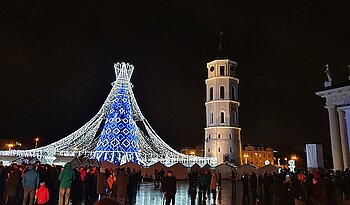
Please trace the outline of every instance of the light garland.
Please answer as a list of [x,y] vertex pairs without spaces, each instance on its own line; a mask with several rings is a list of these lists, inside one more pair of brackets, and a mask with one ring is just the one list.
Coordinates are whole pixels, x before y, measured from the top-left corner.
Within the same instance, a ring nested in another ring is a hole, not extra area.
[[138,163],[138,149],[135,125],[132,116],[130,103],[129,98],[123,85],[118,91],[117,95],[111,106],[110,111],[105,121],[105,123],[98,142],[96,148],[94,156],[96,158],[101,162],[106,160],[115,164],[119,164],[129,162],[133,162]]
[[[89,121],[76,131],[61,140],[39,148],[27,150],[16,150],[0,151],[0,156],[18,156],[44,158],[48,162],[52,163],[55,158],[61,156],[79,156],[83,155],[98,159],[100,161],[107,160],[119,165],[130,161],[145,165],[150,165],[159,162],[169,166],[176,163],[181,163],[187,166],[191,166],[196,163],[203,166],[204,164],[216,165],[216,158],[192,156],[179,153],[163,141],[153,129],[143,115],[138,105],[132,89],[132,85],[130,80],[135,66],[123,62],[114,64],[116,79],[110,92],[98,113]],[[104,119],[106,120],[101,135],[96,135]],[[144,126],[145,130],[143,130],[133,121],[138,121]],[[125,139],[117,138],[120,132]],[[122,128],[114,129],[118,126],[125,126]],[[126,122],[120,123],[124,120]]]

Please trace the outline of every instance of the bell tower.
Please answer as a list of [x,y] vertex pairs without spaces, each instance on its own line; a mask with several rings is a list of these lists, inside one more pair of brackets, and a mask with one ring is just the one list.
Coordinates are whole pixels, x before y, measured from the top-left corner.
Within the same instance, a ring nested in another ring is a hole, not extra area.
[[238,93],[238,88],[239,80],[236,75],[237,63],[229,58],[228,53],[224,50],[223,37],[222,33],[220,33],[218,52],[215,59],[207,63],[208,77],[205,81],[206,85],[206,100],[205,104],[206,108],[205,148],[205,156],[210,157],[216,157],[218,165],[224,162],[229,162],[237,165],[241,165],[241,138],[240,134],[241,128],[239,128],[239,114],[238,110],[239,106]]

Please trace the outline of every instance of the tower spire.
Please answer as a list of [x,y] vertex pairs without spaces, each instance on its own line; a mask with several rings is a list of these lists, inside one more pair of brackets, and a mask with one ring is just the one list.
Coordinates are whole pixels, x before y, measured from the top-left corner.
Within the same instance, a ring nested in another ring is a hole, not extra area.
[[224,51],[224,45],[223,36],[223,32],[220,32],[219,37],[219,45],[218,50],[219,52],[222,51],[220,52]]
[[224,48],[224,39],[223,32],[220,32],[219,37],[219,43],[217,52],[216,59],[229,59],[230,57],[228,53]]

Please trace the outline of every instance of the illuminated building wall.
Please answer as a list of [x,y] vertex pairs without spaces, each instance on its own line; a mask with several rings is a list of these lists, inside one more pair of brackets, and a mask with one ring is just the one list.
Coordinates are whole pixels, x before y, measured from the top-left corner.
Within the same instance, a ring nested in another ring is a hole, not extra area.
[[243,146],[242,151],[242,155],[243,163],[246,164],[251,164],[255,166],[260,167],[265,166],[265,161],[268,160],[270,164],[274,164],[274,156],[273,149],[269,147],[255,146],[247,145],[249,146]]
[[203,148],[204,149],[203,145],[198,145],[200,146],[192,147],[184,147],[180,149],[180,153],[188,155],[197,156],[198,156],[202,157],[204,153],[204,152]]

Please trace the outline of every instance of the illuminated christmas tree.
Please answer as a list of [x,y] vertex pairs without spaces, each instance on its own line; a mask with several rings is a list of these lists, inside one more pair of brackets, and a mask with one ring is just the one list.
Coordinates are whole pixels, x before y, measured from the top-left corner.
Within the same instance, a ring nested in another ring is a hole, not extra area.
[[107,117],[97,145],[95,153],[95,157],[100,161],[108,161],[118,165],[122,163],[131,162],[138,163],[138,150],[137,139],[135,131],[135,124],[132,115],[131,111],[131,107],[129,97],[126,90],[124,86],[121,86],[118,92],[116,97],[113,102],[109,113]]

